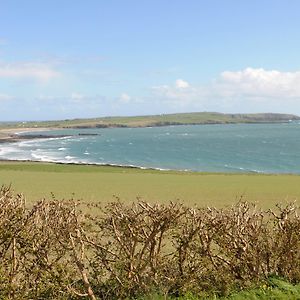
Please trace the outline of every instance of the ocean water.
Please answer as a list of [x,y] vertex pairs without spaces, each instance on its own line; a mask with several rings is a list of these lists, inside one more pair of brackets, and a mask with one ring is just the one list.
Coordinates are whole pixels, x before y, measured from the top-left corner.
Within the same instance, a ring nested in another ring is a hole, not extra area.
[[[6,144],[0,144],[0,159],[27,160],[72,163],[106,164],[147,168],[185,170],[215,172],[241,172],[276,173],[300,173],[300,124],[296,122],[277,124],[246,124],[177,126],[145,128],[121,128],[47,131],[42,133],[54,135],[51,139],[28,140],[16,143]],[[79,133],[86,133],[99,134],[92,136],[83,136]],[[63,134],[70,135],[69,137],[55,138],[55,136]]]

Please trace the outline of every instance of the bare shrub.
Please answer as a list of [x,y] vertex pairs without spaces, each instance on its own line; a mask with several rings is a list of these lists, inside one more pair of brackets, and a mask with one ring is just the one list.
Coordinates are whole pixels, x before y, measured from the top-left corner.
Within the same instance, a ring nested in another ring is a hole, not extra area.
[[205,209],[189,209],[182,219],[174,240],[176,251],[174,257],[177,267],[173,273],[177,282],[177,287],[181,292],[192,291],[199,292],[207,290],[225,296],[230,290],[243,288],[263,281],[273,274],[299,283],[300,243],[300,220],[297,213],[298,209],[295,205],[291,204],[284,208],[278,206],[279,212],[270,211],[264,212],[252,204],[245,202],[239,202],[230,208],[224,209],[209,208]]
[[273,269],[274,273],[295,283],[300,281],[300,223],[299,208],[292,203],[285,206],[277,205],[277,212],[272,211],[268,212],[273,216],[272,220],[274,224],[271,237],[273,242],[271,250],[273,254]]
[[[41,200],[28,211],[25,206],[25,199],[20,195],[14,196],[9,188],[2,187],[0,191],[1,214],[0,223],[1,279],[0,289],[1,295],[14,299],[32,299],[47,298],[64,299],[72,295],[87,295],[94,300],[84,268],[84,244],[81,234],[84,224],[80,219],[76,211],[76,203],[72,201]],[[76,291],[77,287],[85,292],[84,293]]]
[[97,228],[89,243],[94,247],[95,255],[93,262],[94,272],[93,278],[98,280],[97,284],[101,286],[105,283],[110,289],[114,291],[116,297],[134,296],[143,293],[148,293],[154,289],[163,290],[163,284],[167,281],[169,262],[168,258],[171,253],[171,244],[168,240],[170,230],[176,226],[178,220],[183,213],[182,206],[171,203],[169,206],[159,205],[153,205],[143,202],[135,203],[130,206],[126,206],[119,202],[115,202],[108,205],[103,212],[103,216],[94,218]]

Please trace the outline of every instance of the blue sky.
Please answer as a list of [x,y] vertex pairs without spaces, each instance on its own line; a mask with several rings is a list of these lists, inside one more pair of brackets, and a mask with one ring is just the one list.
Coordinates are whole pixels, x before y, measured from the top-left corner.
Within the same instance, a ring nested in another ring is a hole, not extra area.
[[231,0],[187,0],[183,1],[173,0],[97,0],[74,1],[62,0],[1,0],[0,8],[0,121],[56,119],[113,115],[134,115],[198,111],[241,112],[282,112],[300,114],[300,2],[296,0],[253,0],[249,1]]

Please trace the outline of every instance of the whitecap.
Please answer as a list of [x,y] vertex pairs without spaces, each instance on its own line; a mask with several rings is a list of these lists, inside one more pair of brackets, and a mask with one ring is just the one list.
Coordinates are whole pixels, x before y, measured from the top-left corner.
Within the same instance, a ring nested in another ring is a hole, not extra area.
[[2,156],[12,153],[17,153],[19,152],[17,148],[15,147],[7,147],[3,148],[4,147],[0,148],[0,155]]
[[32,158],[37,159],[35,160],[45,161],[49,161],[51,160],[49,156],[36,153],[31,153]]
[[65,155],[65,159],[70,160],[77,158],[72,156],[67,155],[66,157]]

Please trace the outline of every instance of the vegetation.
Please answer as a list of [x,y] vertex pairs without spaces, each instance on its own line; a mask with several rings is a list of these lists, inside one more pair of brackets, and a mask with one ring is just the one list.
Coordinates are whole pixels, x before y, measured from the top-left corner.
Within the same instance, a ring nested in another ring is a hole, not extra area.
[[111,299],[146,298],[159,293],[163,297],[181,297],[181,299],[201,299],[212,297],[229,297],[229,299],[244,299],[248,296],[263,295],[275,298],[283,292],[291,299],[299,297],[299,285],[294,285],[300,283],[300,223],[299,208],[294,204],[290,204],[266,211],[259,209],[253,204],[241,201],[230,207],[220,209],[189,207],[179,203],[159,204],[151,204],[141,201],[127,205],[118,200],[105,206],[87,205],[90,214],[81,212],[80,208],[84,205],[74,200],[64,201],[53,199],[40,201],[28,208],[23,196],[13,194],[10,188],[2,187],[0,191],[0,295],[2,299]]
[[300,176],[296,175],[229,174],[165,171],[144,170],[129,168],[98,166],[74,165],[25,162],[7,162],[0,162],[0,185],[13,183],[14,189],[18,192],[23,192],[30,203],[45,197],[50,197],[53,191],[58,198],[71,198],[74,192],[75,197],[91,203],[106,203],[114,200],[113,194],[119,197],[126,202],[130,202],[138,197],[148,202],[168,203],[170,201],[183,201],[187,205],[191,206],[195,205],[204,206],[210,205],[220,207],[231,204],[242,196],[244,200],[257,202],[260,207],[269,208],[282,201],[292,201],[300,198]]
[[107,117],[87,119],[76,119],[52,121],[30,122],[7,122],[2,124],[0,128],[28,128],[32,127],[79,128],[95,128],[118,127],[138,127],[157,126],[197,124],[215,124],[238,123],[262,123],[283,122],[287,122],[293,120],[300,120],[300,117],[289,114],[276,114],[272,113],[252,114],[226,114],[211,112],[202,112],[198,113],[190,113],[168,114],[126,117]]
[[[242,291],[238,291],[234,292],[227,296],[223,297],[212,296],[204,297],[198,296],[188,293],[186,295],[177,297],[169,297],[166,299],[175,300],[218,300],[256,300],[298,300],[300,297],[300,284],[294,285],[284,280],[275,277],[271,277],[266,280],[266,284],[265,284],[260,287],[249,289]],[[142,297],[138,300],[164,300],[167,298],[162,295],[155,294],[144,297]]]

